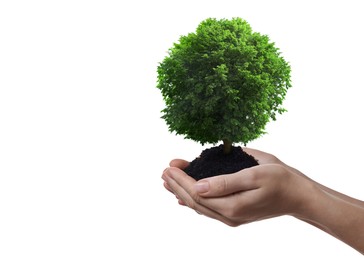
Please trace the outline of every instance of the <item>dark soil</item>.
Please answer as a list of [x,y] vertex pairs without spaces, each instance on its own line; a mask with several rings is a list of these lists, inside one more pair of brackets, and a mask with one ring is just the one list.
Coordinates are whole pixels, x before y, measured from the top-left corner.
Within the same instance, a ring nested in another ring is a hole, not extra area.
[[193,160],[188,167],[184,169],[187,174],[197,180],[218,175],[234,173],[243,169],[258,165],[257,160],[252,156],[244,152],[241,147],[237,147],[233,146],[231,153],[227,154],[223,154],[223,145],[210,148],[204,150],[199,157]]

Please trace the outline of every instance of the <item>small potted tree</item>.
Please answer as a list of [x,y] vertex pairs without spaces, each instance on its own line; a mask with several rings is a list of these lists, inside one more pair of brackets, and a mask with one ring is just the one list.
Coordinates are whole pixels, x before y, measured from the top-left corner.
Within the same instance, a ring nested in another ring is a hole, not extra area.
[[196,141],[203,145],[207,143],[215,145],[222,141],[221,145],[206,149],[185,170],[188,174],[197,180],[207,177],[234,172],[259,164],[254,158],[244,153],[241,147],[232,145],[236,143],[246,144],[264,134],[265,125],[271,120],[276,120],[276,115],[287,111],[281,106],[287,91],[291,86],[290,79],[290,66],[283,58],[274,43],[270,42],[269,37],[253,31],[247,21],[240,18],[226,19],[220,19],[208,18],[200,23],[195,32],[180,37],[179,42],[174,44],[158,67],[158,81],[157,85],[163,96],[166,106],[162,111],[162,118],[166,121],[170,131]]

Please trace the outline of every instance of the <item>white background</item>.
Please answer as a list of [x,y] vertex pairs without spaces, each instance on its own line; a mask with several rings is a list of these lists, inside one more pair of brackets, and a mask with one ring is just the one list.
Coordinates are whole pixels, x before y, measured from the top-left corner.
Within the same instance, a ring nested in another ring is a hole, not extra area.
[[79,1],[14,1],[0,1],[0,259],[268,259],[362,259],[361,255],[350,247],[307,224],[289,217],[282,217],[233,228],[199,215],[187,208],[179,206],[174,197],[163,188],[160,176],[170,160],[177,157],[191,160],[205,148],[196,143],[170,133],[160,115],[164,104],[156,84],[156,68],[174,42],[181,36],[193,31],[202,20],[209,17],[222,18],[240,17],[247,20],[254,30],[270,36],[292,67],[292,85],[283,104],[289,111],[267,125],[268,134],[247,145],[274,154],[310,177],[330,187],[359,199],[364,199],[361,147],[364,143],[362,117],[364,106],[362,95],[364,66],[362,1],[349,0],[341,1],[246,1],[242,0],[176,1]]

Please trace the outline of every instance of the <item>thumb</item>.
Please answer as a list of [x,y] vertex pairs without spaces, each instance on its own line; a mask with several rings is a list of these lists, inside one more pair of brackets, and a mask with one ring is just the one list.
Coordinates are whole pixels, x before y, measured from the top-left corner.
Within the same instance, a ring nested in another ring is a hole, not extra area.
[[238,192],[250,190],[258,188],[256,181],[254,179],[253,173],[250,169],[246,169],[238,172],[237,173],[221,175],[213,177],[202,179],[194,184],[195,191],[201,196],[206,197],[218,197],[227,195],[232,194]]

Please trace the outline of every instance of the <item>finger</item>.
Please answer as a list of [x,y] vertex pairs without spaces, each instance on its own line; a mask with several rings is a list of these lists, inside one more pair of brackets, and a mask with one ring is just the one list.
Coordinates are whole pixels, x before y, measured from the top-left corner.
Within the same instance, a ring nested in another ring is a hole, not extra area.
[[[282,167],[274,164],[261,165],[249,168],[233,174],[227,175],[223,175],[205,179],[198,182],[208,181],[209,189],[204,193],[199,193],[199,196],[205,198],[200,200],[202,205],[230,219],[238,219],[246,221],[249,220],[249,215],[258,202],[262,200],[262,187],[267,181],[266,176],[270,176],[282,171]],[[272,181],[274,180],[268,177],[268,181]],[[196,189],[199,184],[195,184]],[[242,218],[244,215],[245,219]]]
[[166,179],[169,186],[178,197],[179,199],[179,204],[187,206],[203,215],[220,221],[228,225],[232,226],[236,226],[236,223],[216,212],[198,203],[199,199],[195,200],[197,195],[194,189],[193,185],[196,181],[191,177],[186,174],[178,168],[169,168],[166,173]]
[[270,164],[274,163],[281,164],[283,163],[275,156],[271,154],[258,150],[250,148],[244,147],[243,146],[243,151],[252,156],[257,160],[260,165],[265,164]]
[[188,192],[189,186],[193,186],[196,181],[191,177],[184,173],[181,169],[173,167],[169,167],[171,168],[167,168],[163,175],[163,179],[167,182],[168,187],[182,200],[189,206],[192,207],[195,203],[193,196],[193,195]]
[[231,174],[221,175],[204,179],[201,180],[194,184],[194,187],[199,196],[206,197],[219,197],[224,196],[238,192],[250,190],[258,188],[258,184],[255,177],[255,167],[247,169]]
[[175,167],[183,170],[184,169],[189,165],[189,162],[185,160],[181,159],[175,159],[171,161],[169,165],[172,167]]
[[242,147],[242,150],[246,153],[252,156],[257,159],[260,157],[264,156],[264,152],[262,152],[258,150],[251,148],[246,147]]
[[184,206],[188,206],[184,203],[185,202],[180,199],[178,199],[178,201],[179,205]]
[[166,189],[170,192],[173,193],[173,191],[169,186],[167,182],[163,182],[165,183],[163,184],[165,188]]
[[173,190],[170,188],[167,182],[164,182],[164,187],[170,192],[175,195],[175,196],[178,201],[179,204],[183,206],[187,206],[184,202],[184,201],[179,198],[179,196],[174,194]]

